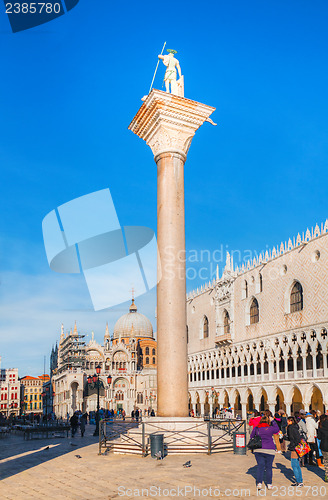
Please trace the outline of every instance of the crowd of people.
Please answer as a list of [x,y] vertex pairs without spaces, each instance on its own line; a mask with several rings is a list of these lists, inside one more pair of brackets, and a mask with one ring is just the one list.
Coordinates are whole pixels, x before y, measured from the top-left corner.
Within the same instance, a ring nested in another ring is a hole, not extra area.
[[[71,417],[67,413],[67,420],[71,427],[71,434],[73,438],[80,427],[81,436],[83,437],[85,432],[85,427],[87,423],[92,424],[96,424],[97,413],[93,411],[83,413],[78,409]],[[122,419],[124,422],[126,418],[126,413],[124,409],[111,410],[102,408],[99,408],[99,420],[108,419]],[[141,421],[142,416],[149,416],[154,417],[155,413],[154,409],[149,408],[144,410],[143,413],[141,409],[137,408],[131,411],[131,419],[137,422]]]
[[[282,409],[273,415],[268,409],[263,412],[254,411],[253,417],[249,421],[249,425],[253,428],[250,437],[251,440],[257,436],[260,436],[261,447],[253,449],[257,464],[257,488],[261,489],[265,471],[268,490],[272,488],[272,469],[274,460],[276,453],[283,453],[290,452],[291,464],[295,478],[296,485],[302,487],[303,483],[302,472],[301,468],[307,465],[320,467],[325,469],[325,482],[328,482],[328,413],[322,414],[318,411],[312,410],[308,412],[302,409],[294,412],[293,416],[287,416],[284,410]],[[302,456],[303,452],[307,450],[309,451]]]

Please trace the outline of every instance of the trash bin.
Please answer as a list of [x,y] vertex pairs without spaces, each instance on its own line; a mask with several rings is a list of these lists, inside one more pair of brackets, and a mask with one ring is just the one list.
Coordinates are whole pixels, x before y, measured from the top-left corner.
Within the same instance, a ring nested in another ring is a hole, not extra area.
[[151,457],[154,458],[159,458],[159,454],[162,459],[164,456],[164,434],[150,434],[150,443]]
[[246,433],[244,432],[234,432],[233,435],[233,448],[234,454],[241,455],[246,455]]

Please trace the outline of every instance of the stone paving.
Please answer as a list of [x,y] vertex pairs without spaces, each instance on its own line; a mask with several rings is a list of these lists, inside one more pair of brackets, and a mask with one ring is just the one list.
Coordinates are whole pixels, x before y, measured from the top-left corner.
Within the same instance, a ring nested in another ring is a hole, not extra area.
[[[324,471],[316,467],[303,468],[304,489],[297,489],[291,486],[293,476],[289,461],[284,455],[276,455],[273,480],[274,490],[263,489],[258,494],[255,483],[256,461],[250,452],[245,456],[239,456],[232,453],[182,455],[171,455],[160,461],[151,458],[131,455],[99,455],[96,440],[92,435],[93,428],[88,426],[85,437],[48,439],[26,441],[20,436],[11,436],[0,441],[0,500],[26,500],[35,499],[60,500],[101,500],[139,498],[186,498],[190,499],[209,498],[259,498],[257,497],[324,499],[328,499],[328,483],[324,483]],[[191,459],[191,468],[184,468],[183,464]]]

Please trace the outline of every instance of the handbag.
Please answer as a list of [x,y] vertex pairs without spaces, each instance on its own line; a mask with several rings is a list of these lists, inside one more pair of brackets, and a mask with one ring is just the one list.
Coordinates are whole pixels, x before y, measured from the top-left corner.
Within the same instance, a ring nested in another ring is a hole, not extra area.
[[302,439],[300,443],[295,447],[295,450],[299,456],[300,457],[302,457],[307,454],[310,450],[311,449],[307,442],[303,439]]
[[[255,433],[255,434],[249,441],[247,445],[247,449],[248,448],[253,451],[253,450],[262,448],[262,440],[257,427],[256,426]],[[257,434],[256,432],[257,430],[258,432]]]

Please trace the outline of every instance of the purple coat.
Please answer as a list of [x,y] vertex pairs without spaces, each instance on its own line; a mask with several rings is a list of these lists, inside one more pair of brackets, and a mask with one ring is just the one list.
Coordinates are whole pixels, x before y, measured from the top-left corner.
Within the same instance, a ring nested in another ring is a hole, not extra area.
[[279,433],[279,427],[278,425],[274,420],[271,425],[267,427],[254,427],[254,428],[250,436],[250,438],[254,437],[255,433],[260,435],[260,436],[262,440],[262,449],[276,450],[275,449],[276,447],[273,438],[273,434],[275,434]]

